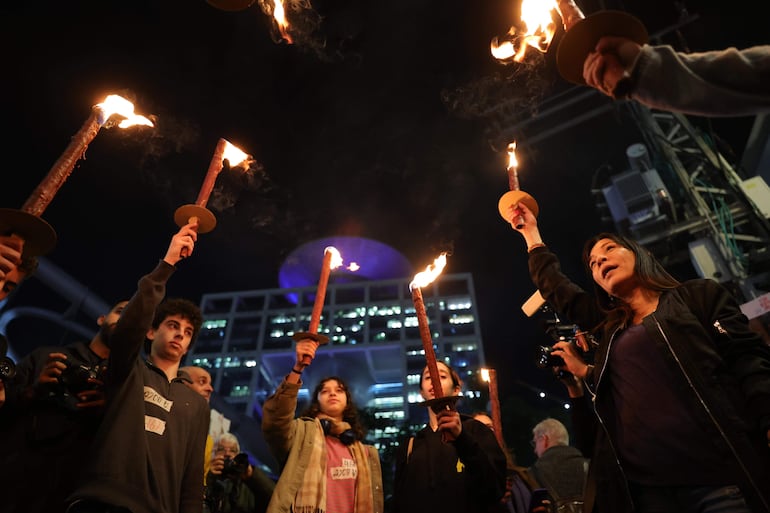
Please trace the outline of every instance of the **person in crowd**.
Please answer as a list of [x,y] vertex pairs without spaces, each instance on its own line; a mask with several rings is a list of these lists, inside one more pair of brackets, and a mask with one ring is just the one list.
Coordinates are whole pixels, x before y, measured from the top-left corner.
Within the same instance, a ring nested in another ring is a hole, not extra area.
[[112,333],[128,301],[118,301],[108,313],[97,318],[98,331],[89,343],[78,342],[65,346],[49,346],[39,347],[24,357],[16,367],[16,373],[9,385],[8,407],[4,413],[7,432],[5,436],[4,457],[0,480],[15,491],[5,500],[28,512],[54,513],[64,511],[64,500],[74,488],[77,476],[88,459],[81,457],[92,441],[102,418],[105,401],[103,386],[103,380],[110,351]]
[[237,437],[231,433],[223,433],[218,440],[211,463],[211,468],[206,480],[206,503],[210,513],[262,513],[266,511],[271,496],[275,488],[275,482],[263,471],[249,462],[248,455],[241,452],[240,444]]
[[733,47],[722,50],[691,53],[680,52],[667,45],[641,45],[625,37],[606,36],[599,39],[593,51],[588,54],[583,66],[583,77],[586,84],[613,98],[629,98],[653,108],[706,116],[731,116],[750,115],[770,111],[770,90],[767,86],[770,81],[770,45],[760,45],[739,50]]
[[589,460],[576,448],[569,445],[569,434],[564,424],[554,418],[547,418],[534,426],[532,443],[537,459],[529,470],[530,475],[543,487],[547,489],[556,511],[560,513],[578,513],[583,511],[584,493],[589,465]]
[[[180,368],[179,372],[182,377],[185,384],[198,393],[208,402],[210,402],[210,398],[213,391],[212,381],[210,373],[205,369],[199,366],[192,365]],[[210,470],[211,459],[214,448],[214,439],[209,429],[206,440],[206,444],[204,452],[204,481]]]
[[[503,443],[501,447],[506,455],[507,463],[507,471],[506,488],[504,496],[498,504],[489,508],[490,513],[496,512],[515,513],[529,513],[532,494],[532,490],[538,487],[537,483],[532,479],[527,468],[516,464],[512,451]],[[472,414],[472,418],[480,422],[485,425],[494,432],[496,431],[492,418],[486,412],[478,411]],[[544,509],[541,511],[548,511]]]
[[212,394],[214,390],[212,384],[211,374],[205,368],[195,365],[191,365],[180,368],[180,374],[186,374],[189,379],[185,379],[185,383],[209,402]]
[[[88,463],[78,485],[68,499],[68,513],[126,512],[137,513],[200,513],[203,507],[203,454],[209,422],[209,408],[205,399],[186,385],[178,374],[179,364],[193,342],[202,324],[201,312],[197,305],[185,299],[177,298],[164,299],[167,281],[184,255],[191,255],[197,235],[195,222],[182,227],[172,238],[165,256],[150,273],[140,279],[137,291],[125,307],[112,333],[105,383],[106,411],[87,456]],[[150,353],[146,359],[140,355],[146,339],[151,341]]]
[[384,510],[382,474],[379,454],[374,446],[363,443],[365,433],[347,384],[339,377],[328,377],[320,381],[311,394],[309,406],[298,417],[294,419],[302,373],[314,358],[318,344],[311,340],[302,340],[296,343],[296,361],[290,372],[263,405],[262,429],[267,443],[282,469],[266,513],[301,511],[349,513],[378,513]]
[[[587,240],[582,259],[595,286],[592,295],[562,273],[558,259],[543,242],[535,216],[523,203],[512,207],[511,218],[523,216],[512,228],[520,232],[528,248],[530,277],[546,301],[564,318],[590,332],[598,343],[594,353],[594,364],[587,364],[573,342],[557,341],[551,353],[564,359],[563,369],[584,380],[592,395],[595,415],[583,418],[593,422],[594,443],[590,473],[599,511],[626,512],[770,512],[770,446],[770,349],[751,328],[730,291],[714,280],[696,279],[680,282],[670,275],[648,251],[630,238],[604,232]],[[572,427],[585,430],[583,421]]]
[[[499,504],[506,491],[506,457],[493,432],[480,422],[466,415],[462,415],[454,408],[440,409],[438,413],[431,407],[427,407],[429,421],[425,427],[400,445],[396,456],[393,501],[395,511],[402,513],[433,511],[466,513],[485,512]],[[457,372],[444,362],[437,362],[440,383],[444,397],[457,396],[462,392],[462,382]],[[420,376],[420,394],[427,401],[436,398],[427,365]]]

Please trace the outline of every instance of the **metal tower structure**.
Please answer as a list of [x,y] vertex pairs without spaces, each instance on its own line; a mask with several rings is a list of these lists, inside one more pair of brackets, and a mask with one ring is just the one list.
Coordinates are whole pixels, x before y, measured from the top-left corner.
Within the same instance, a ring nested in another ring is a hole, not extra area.
[[673,253],[656,253],[653,249],[664,247],[661,243],[681,239],[681,234],[686,236],[690,257],[700,275],[733,284],[747,302],[770,290],[768,276],[770,268],[770,189],[761,176],[745,177],[740,175],[733,166],[718,150],[709,134],[695,127],[685,115],[675,113],[651,110],[634,103],[630,109],[646,141],[647,146],[660,156],[664,166],[668,166],[668,177],[679,197],[674,200],[675,207],[669,211],[672,216],[665,227],[638,238],[639,242],[649,247],[664,261]]

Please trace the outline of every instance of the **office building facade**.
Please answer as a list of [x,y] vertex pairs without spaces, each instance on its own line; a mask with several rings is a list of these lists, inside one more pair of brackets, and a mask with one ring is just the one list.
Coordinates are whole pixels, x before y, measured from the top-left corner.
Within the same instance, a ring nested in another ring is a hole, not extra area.
[[[409,286],[412,277],[374,280],[364,279],[337,283],[333,273],[328,285],[318,331],[329,338],[329,343],[319,347],[314,361],[302,375],[306,388],[300,394],[300,410],[309,393],[321,378],[337,374],[349,383],[356,405],[374,417],[377,427],[369,432],[369,439],[381,446],[394,438],[400,428],[424,424],[426,417],[418,387],[419,375],[426,362],[423,344]],[[211,371],[215,392],[240,414],[257,419],[261,419],[261,405],[290,370],[295,361],[293,336],[308,329],[317,291],[315,286],[207,294],[202,297],[203,328],[185,362],[206,367]],[[446,361],[458,370],[465,381],[476,375],[484,364],[484,354],[472,276],[468,274],[445,274],[422,289],[432,341],[437,359]],[[466,394],[478,396],[480,391],[467,389]]]

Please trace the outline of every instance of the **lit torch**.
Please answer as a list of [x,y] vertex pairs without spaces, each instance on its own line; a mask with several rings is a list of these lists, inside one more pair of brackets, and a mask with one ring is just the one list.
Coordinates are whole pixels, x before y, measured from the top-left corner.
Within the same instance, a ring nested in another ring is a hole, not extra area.
[[[343,260],[338,250],[334,246],[325,247],[319,280],[314,301],[309,327],[307,332],[297,332],[292,337],[296,342],[306,339],[311,339],[319,345],[323,345],[329,343],[329,338],[322,334],[318,333],[320,323],[320,319],[324,304],[329,277],[332,270],[342,266]],[[303,355],[303,363],[308,364],[313,360],[309,355]],[[359,268],[357,264],[353,263],[347,268],[352,271],[356,271]]]
[[434,349],[421,288],[433,282],[443,270],[446,265],[446,253],[442,253],[432,264],[426,267],[425,271],[416,274],[409,286],[411,292],[421,338],[433,391],[433,399],[424,402],[424,406],[429,406],[436,413],[442,410],[453,409],[458,398],[457,396],[444,396]]
[[44,254],[51,250],[56,242],[56,234],[52,227],[40,217],[72,172],[76,163],[81,159],[89,144],[96,136],[100,129],[116,114],[125,118],[117,124],[120,129],[138,125],[155,126],[148,118],[134,114],[134,107],[131,102],[118,95],[109,95],[100,103],[93,106],[89,117],[79,130],[72,138],[70,143],[42,181],[28,198],[20,210],[10,209],[0,209],[0,233],[8,233],[16,235],[24,240],[24,255],[35,256]]
[[274,0],[273,16],[282,37],[288,44],[292,44],[293,41],[288,31],[289,24],[286,15],[285,7],[282,0]]
[[622,36],[641,44],[648,42],[648,35],[646,29],[640,20],[623,11],[611,10],[603,10],[586,17],[573,0],[522,0],[521,9],[521,22],[525,29],[518,31],[513,26],[507,35],[500,42],[497,37],[492,41],[491,52],[498,60],[522,62],[528,45],[544,53],[548,51],[554,35],[556,26],[553,22],[553,14],[559,14],[565,33],[558,46],[556,59],[558,70],[564,79],[577,84],[585,84],[582,74],[583,64],[588,54],[593,51],[599,39],[604,36]]
[[481,373],[482,379],[488,383],[489,394],[491,406],[492,418],[495,435],[500,446],[504,448],[505,445],[502,434],[502,425],[496,372],[494,369],[481,368]]
[[498,208],[500,214],[506,222],[513,223],[517,229],[523,228],[524,222],[523,216],[517,211],[514,215],[514,219],[511,219],[512,208],[520,203],[524,203],[532,212],[536,217],[539,211],[539,207],[535,199],[529,194],[520,190],[518,176],[518,162],[516,156],[516,145],[515,141],[509,144],[508,149],[509,160],[507,168],[509,187],[510,190],[501,197],[498,203]]
[[189,223],[198,222],[197,233],[206,233],[212,231],[216,225],[216,219],[214,215],[206,206],[218,176],[224,166],[224,162],[226,158],[232,168],[243,165],[246,169],[251,160],[250,156],[221,137],[216,146],[207,172],[195,203],[181,206],[175,211],[174,218],[177,225],[181,227]]

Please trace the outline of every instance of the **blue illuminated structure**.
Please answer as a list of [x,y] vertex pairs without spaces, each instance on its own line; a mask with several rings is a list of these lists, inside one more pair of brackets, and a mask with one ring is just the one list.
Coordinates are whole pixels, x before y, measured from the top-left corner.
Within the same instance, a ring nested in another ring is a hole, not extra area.
[[[298,247],[287,256],[279,271],[279,286],[286,289],[315,286],[318,282],[325,249],[330,246],[339,250],[344,265],[332,271],[329,278],[330,282],[339,284],[367,280],[384,280],[411,277],[414,273],[411,263],[399,252],[386,244],[370,239],[359,237],[338,236],[313,240]],[[296,305],[298,299],[297,294],[289,293],[286,298]],[[356,271],[350,271],[345,267],[354,262],[361,267]]]

